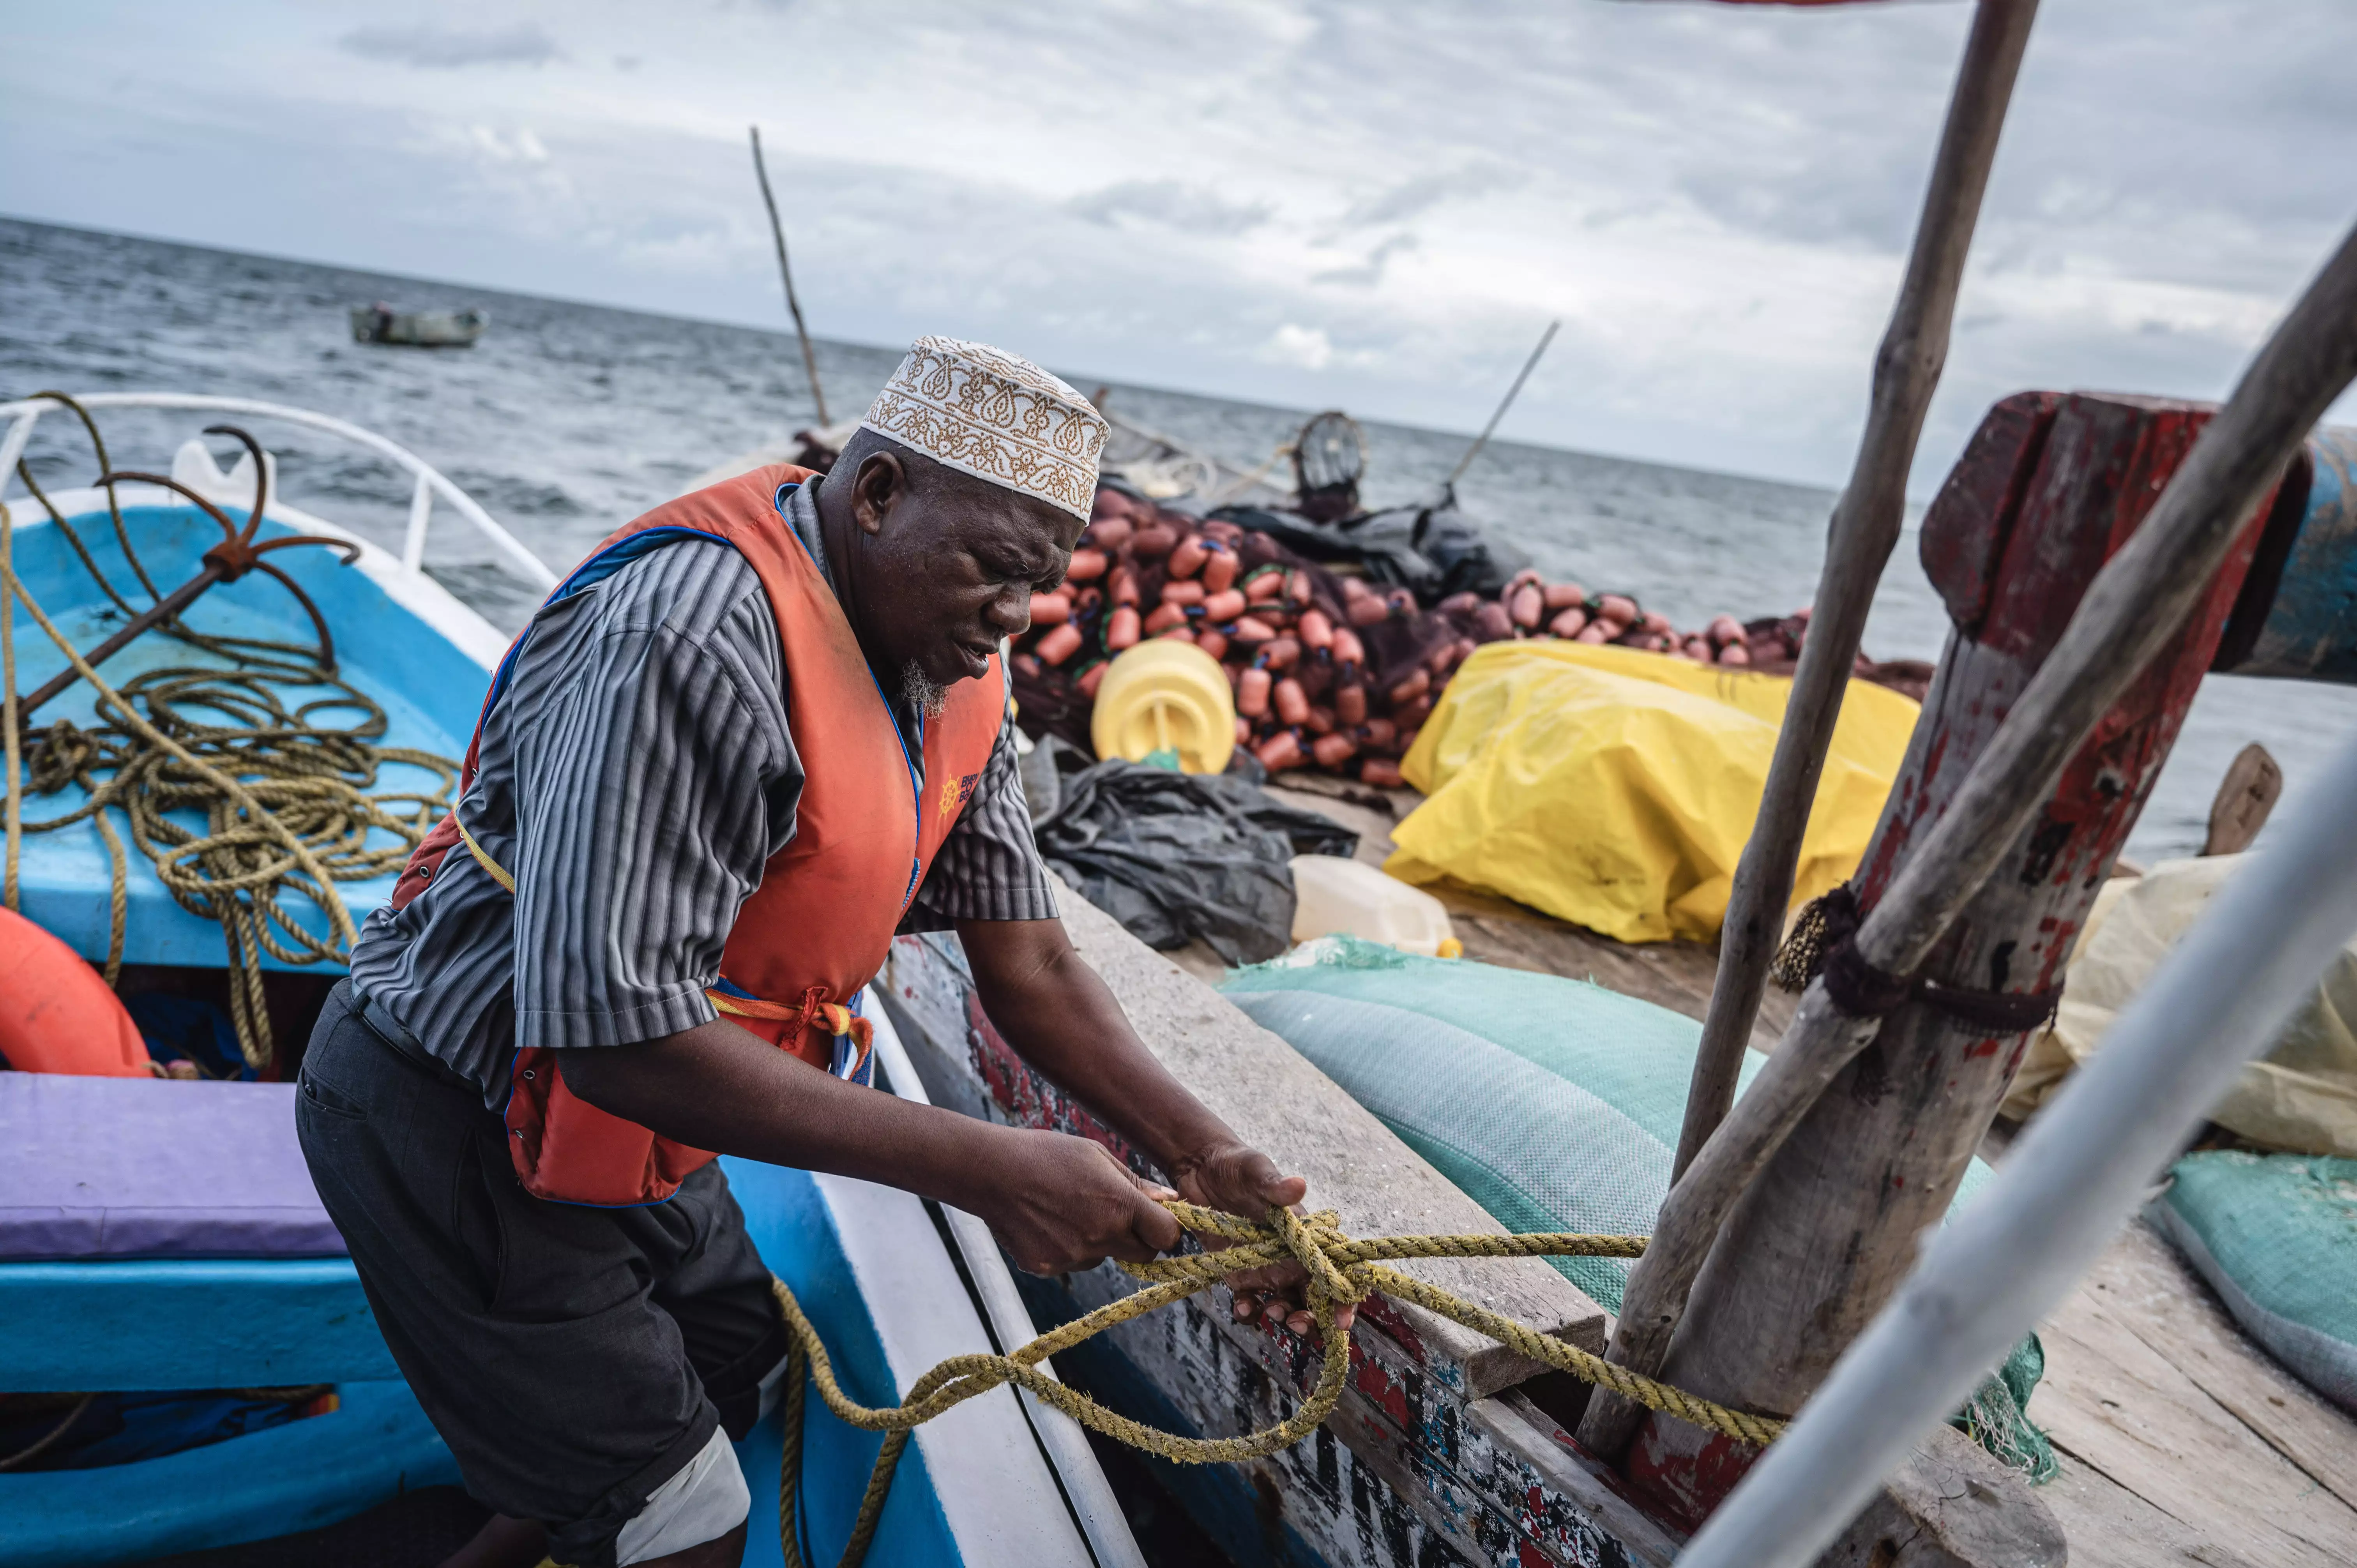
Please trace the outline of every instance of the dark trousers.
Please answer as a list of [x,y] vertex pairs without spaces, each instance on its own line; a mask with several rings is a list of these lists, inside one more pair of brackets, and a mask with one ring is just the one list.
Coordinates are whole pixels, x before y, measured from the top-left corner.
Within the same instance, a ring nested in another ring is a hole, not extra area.
[[296,1126],[320,1198],[343,1235],[389,1348],[479,1501],[505,1515],[547,1522],[554,1560],[590,1567],[613,1562],[614,1538],[651,1494],[697,1453],[718,1424],[740,1438],[757,1417],[759,1381],[785,1355],[786,1338],[770,1282],[717,1164],[706,1165],[666,1203],[610,1208],[554,1203],[525,1193],[511,1171],[505,1129],[471,1084],[404,1051],[370,1027],[345,983],[338,984],[316,1026],[301,1072]]

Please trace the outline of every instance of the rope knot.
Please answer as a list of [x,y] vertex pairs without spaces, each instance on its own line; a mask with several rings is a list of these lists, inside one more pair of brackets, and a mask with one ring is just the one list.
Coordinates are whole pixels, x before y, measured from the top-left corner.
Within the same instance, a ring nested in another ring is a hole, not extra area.
[[1351,1240],[1340,1230],[1338,1212],[1325,1209],[1303,1217],[1278,1206],[1270,1209],[1270,1224],[1308,1274],[1313,1298],[1339,1305],[1354,1305],[1369,1294],[1370,1285],[1355,1278],[1336,1262],[1335,1253],[1349,1246]]

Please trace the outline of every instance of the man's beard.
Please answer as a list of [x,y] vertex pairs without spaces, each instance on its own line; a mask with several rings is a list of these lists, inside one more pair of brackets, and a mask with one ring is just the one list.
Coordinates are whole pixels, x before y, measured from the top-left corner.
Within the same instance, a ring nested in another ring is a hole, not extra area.
[[928,719],[938,718],[945,710],[948,693],[946,689],[933,682],[914,660],[902,666],[900,693],[903,702]]

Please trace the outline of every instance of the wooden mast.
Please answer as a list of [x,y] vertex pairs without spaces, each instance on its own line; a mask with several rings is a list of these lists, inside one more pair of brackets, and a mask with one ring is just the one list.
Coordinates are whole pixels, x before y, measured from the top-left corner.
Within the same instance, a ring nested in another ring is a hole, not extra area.
[[1951,102],[1905,278],[1875,364],[1870,412],[1848,483],[1834,510],[1819,590],[1756,822],[1736,872],[1722,931],[1720,961],[1694,1071],[1673,1173],[1674,1182],[1726,1114],[1758,1013],[1792,886],[1803,834],[1877,585],[1901,531],[1908,478],[1925,413],[1942,374],[1963,270],[2037,0],[1980,0]]
[[816,368],[814,355],[792,280],[781,220],[766,172],[758,125],[749,128],[753,157],[758,177],[769,216],[788,306],[794,324],[813,401],[818,426],[823,429],[831,423]]

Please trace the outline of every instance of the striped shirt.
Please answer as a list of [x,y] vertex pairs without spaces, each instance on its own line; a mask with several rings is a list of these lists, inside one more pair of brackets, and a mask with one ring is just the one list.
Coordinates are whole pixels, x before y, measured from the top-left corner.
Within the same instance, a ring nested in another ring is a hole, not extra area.
[[[479,774],[459,805],[470,832],[518,883],[512,898],[463,850],[447,855],[427,889],[403,909],[380,908],[363,926],[351,964],[352,984],[432,1054],[502,1105],[514,1049],[625,1045],[692,1028],[716,1015],[707,998],[730,928],[770,858],[791,841],[805,772],[785,709],[788,680],[774,617],[756,572],[739,553],[718,542],[686,538],[649,550],[601,581],[540,610],[482,730]],[[1011,724],[1003,728],[981,782],[933,861],[901,929],[942,929],[961,919],[1052,919],[1058,912],[1016,772]],[[780,493],[780,508],[833,585],[817,524],[813,485]],[[896,700],[894,715],[921,768],[921,715]]]

